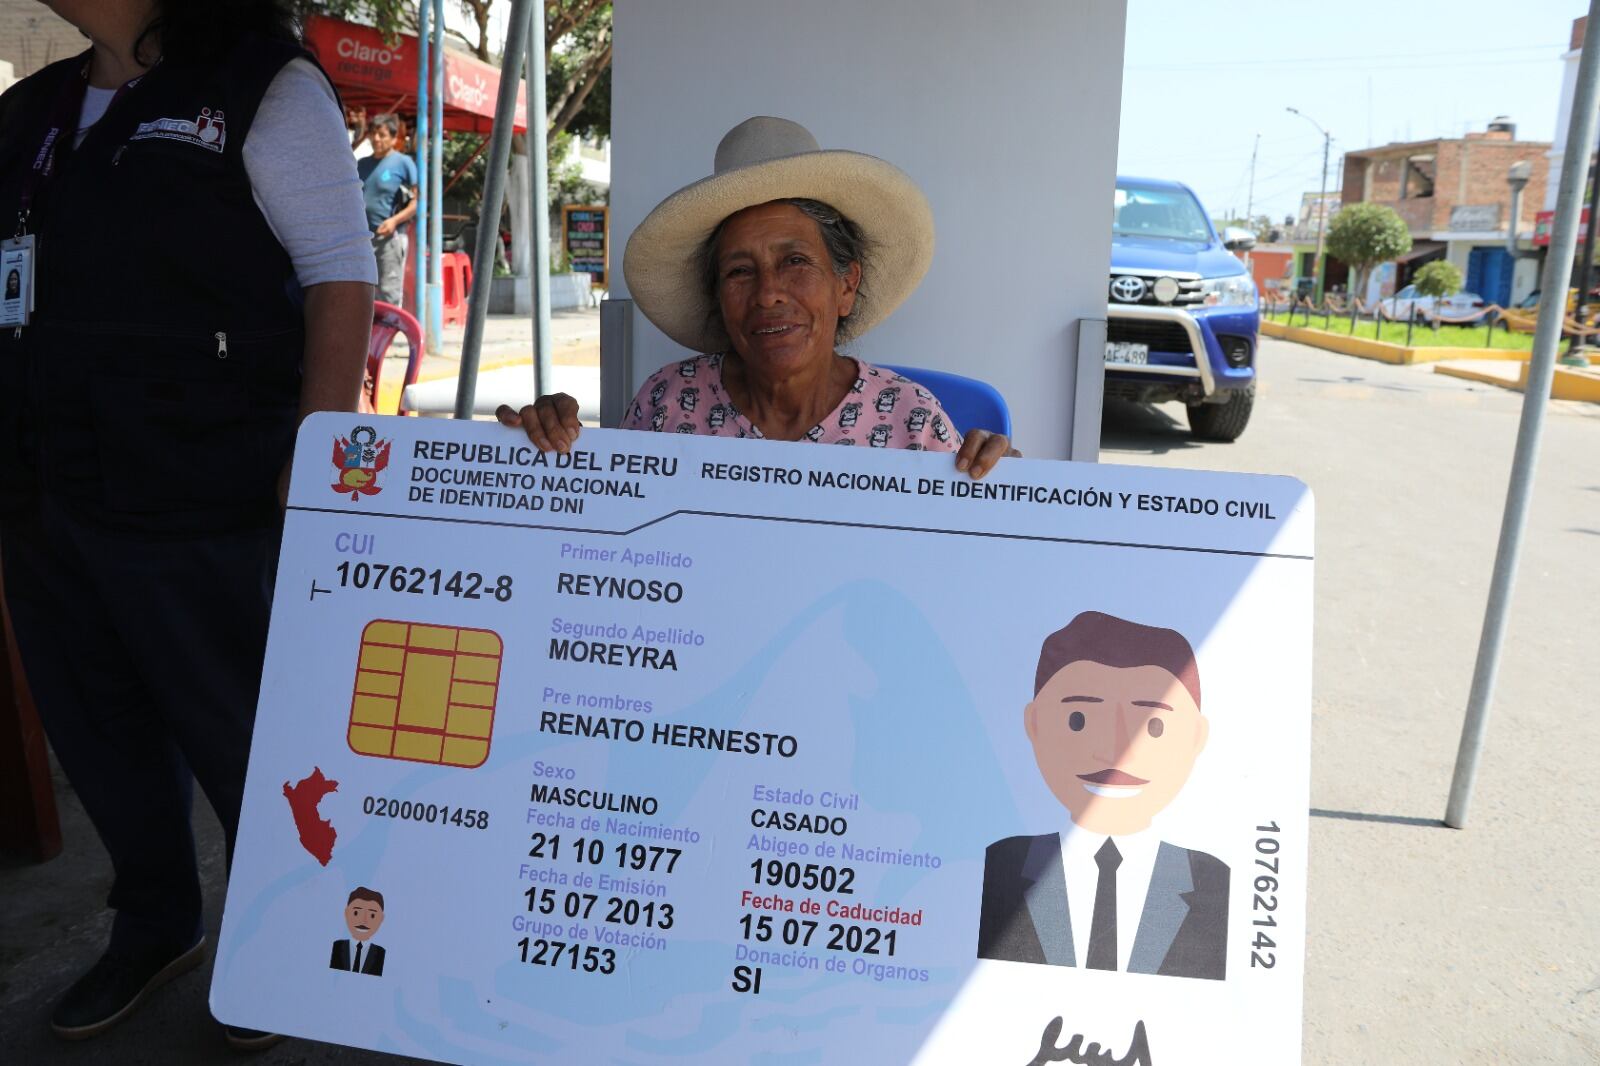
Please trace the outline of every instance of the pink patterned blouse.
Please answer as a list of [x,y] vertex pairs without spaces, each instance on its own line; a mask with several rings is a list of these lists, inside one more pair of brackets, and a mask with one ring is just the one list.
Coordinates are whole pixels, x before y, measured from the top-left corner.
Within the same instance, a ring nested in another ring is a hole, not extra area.
[[[962,439],[931,392],[899,374],[856,360],[859,376],[842,402],[801,439],[808,442],[950,452],[958,450]],[[723,354],[701,355],[663,367],[643,384],[623,420],[620,428],[717,436],[762,438],[763,433],[735,408],[724,387],[721,373]]]

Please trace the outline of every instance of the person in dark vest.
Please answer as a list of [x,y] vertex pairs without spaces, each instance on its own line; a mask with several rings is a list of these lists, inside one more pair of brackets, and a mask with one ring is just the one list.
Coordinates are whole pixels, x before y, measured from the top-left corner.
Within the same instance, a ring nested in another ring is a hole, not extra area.
[[[113,861],[112,930],[103,956],[66,990],[50,1017],[55,1033],[70,1040],[96,1036],[128,1015],[152,989],[203,961],[201,888],[190,821],[192,782],[197,780],[221,821],[231,862],[262,664],[291,447],[300,420],[315,410],[354,410],[371,326],[374,269],[361,195],[336,93],[276,0],[49,0],[48,6],[85,33],[91,48],[22,80],[0,98],[0,238],[18,237],[31,245],[33,307],[25,322],[0,328],[0,547],[5,597],[28,679],[51,743]],[[229,1029],[236,1045],[263,1046],[271,1035]]]

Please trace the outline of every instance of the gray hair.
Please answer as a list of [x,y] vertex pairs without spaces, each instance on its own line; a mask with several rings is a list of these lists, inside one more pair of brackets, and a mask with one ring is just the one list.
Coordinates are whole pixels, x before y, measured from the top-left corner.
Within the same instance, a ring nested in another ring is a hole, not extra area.
[[369,123],[369,128],[386,127],[392,136],[398,137],[400,126],[399,118],[394,113],[384,113],[374,116]]
[[[860,265],[861,275],[851,315],[839,318],[836,337],[842,342],[854,337],[853,323],[860,319],[860,311],[870,300],[869,285],[873,249],[862,228],[829,204],[809,198],[784,198],[770,202],[794,206],[817,224],[835,274],[843,277],[852,263]],[[725,217],[711,232],[702,245],[699,253],[703,293],[710,302],[707,334],[727,336],[718,301],[719,274],[716,261],[716,246],[726,222]]]

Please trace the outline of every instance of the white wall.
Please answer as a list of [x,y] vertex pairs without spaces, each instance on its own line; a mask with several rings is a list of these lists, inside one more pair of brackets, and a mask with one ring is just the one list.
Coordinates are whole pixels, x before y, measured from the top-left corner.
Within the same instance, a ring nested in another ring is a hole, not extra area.
[[[849,349],[867,360],[943,369],[986,379],[1004,394],[1012,410],[1017,445],[1030,456],[1064,458],[1070,441],[1076,322],[1081,317],[1104,318],[1122,73],[1125,0],[1020,0],[983,4],[960,0],[616,0],[613,82],[612,227],[616,265],[632,229],[663,196],[710,173],[715,146],[728,129],[754,114],[788,117],[810,128],[824,148],[848,148],[884,157],[917,180],[932,203],[938,234],[934,264],[920,288],[892,316]],[[686,354],[637,316],[633,386],[661,365]],[[614,295],[627,295],[619,268]]]

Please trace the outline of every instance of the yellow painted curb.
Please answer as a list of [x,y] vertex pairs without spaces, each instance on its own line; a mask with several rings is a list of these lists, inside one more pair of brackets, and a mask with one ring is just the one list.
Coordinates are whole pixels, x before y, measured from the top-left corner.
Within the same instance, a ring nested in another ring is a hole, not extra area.
[[1348,355],[1372,359],[1393,364],[1404,364],[1416,361],[1414,354],[1416,350],[1375,340],[1334,334],[1320,330],[1263,322],[1262,331],[1267,332],[1266,327],[1271,324],[1276,329],[1268,335]]
[[1364,338],[1338,334],[1313,328],[1288,326],[1284,324],[1263,320],[1260,331],[1270,337],[1289,340],[1349,355],[1402,365],[1450,360],[1477,359],[1528,360],[1530,353],[1516,350],[1425,346],[1410,347]]
[[[1556,366],[1552,387],[1552,398],[1566,400],[1600,403],[1600,375],[1592,369]],[[1528,371],[1528,365],[1523,363],[1520,379],[1525,382]]]
[[[1492,368],[1486,365],[1481,368],[1453,366],[1439,364],[1432,367],[1435,373],[1466,380],[1489,384],[1511,389],[1519,389],[1518,380],[1504,372],[1504,368]],[[1514,361],[1506,360],[1501,362],[1510,363]],[[1488,362],[1480,360],[1480,363]]]
[[1511,349],[1442,347],[1411,349],[1419,354],[1417,361],[1427,361],[1436,362],[1454,360],[1521,361],[1526,362],[1531,356],[1531,352]]
[[[397,365],[393,367],[385,367],[385,374],[379,385],[376,407],[380,413],[391,414],[398,410],[401,393],[405,387],[404,370]],[[452,379],[458,376],[458,368],[443,367],[432,370],[426,368],[420,369],[416,383]],[[480,373],[514,366],[531,365],[530,357],[512,357],[480,363]]]
[[[1551,389],[1551,399],[1600,403],[1600,372],[1590,369],[1556,366]],[[1525,391],[1529,372],[1529,363],[1518,362],[1515,380],[1502,373],[1497,374],[1490,370],[1455,366],[1435,365],[1434,371],[1448,376],[1490,384],[1518,391]]]

